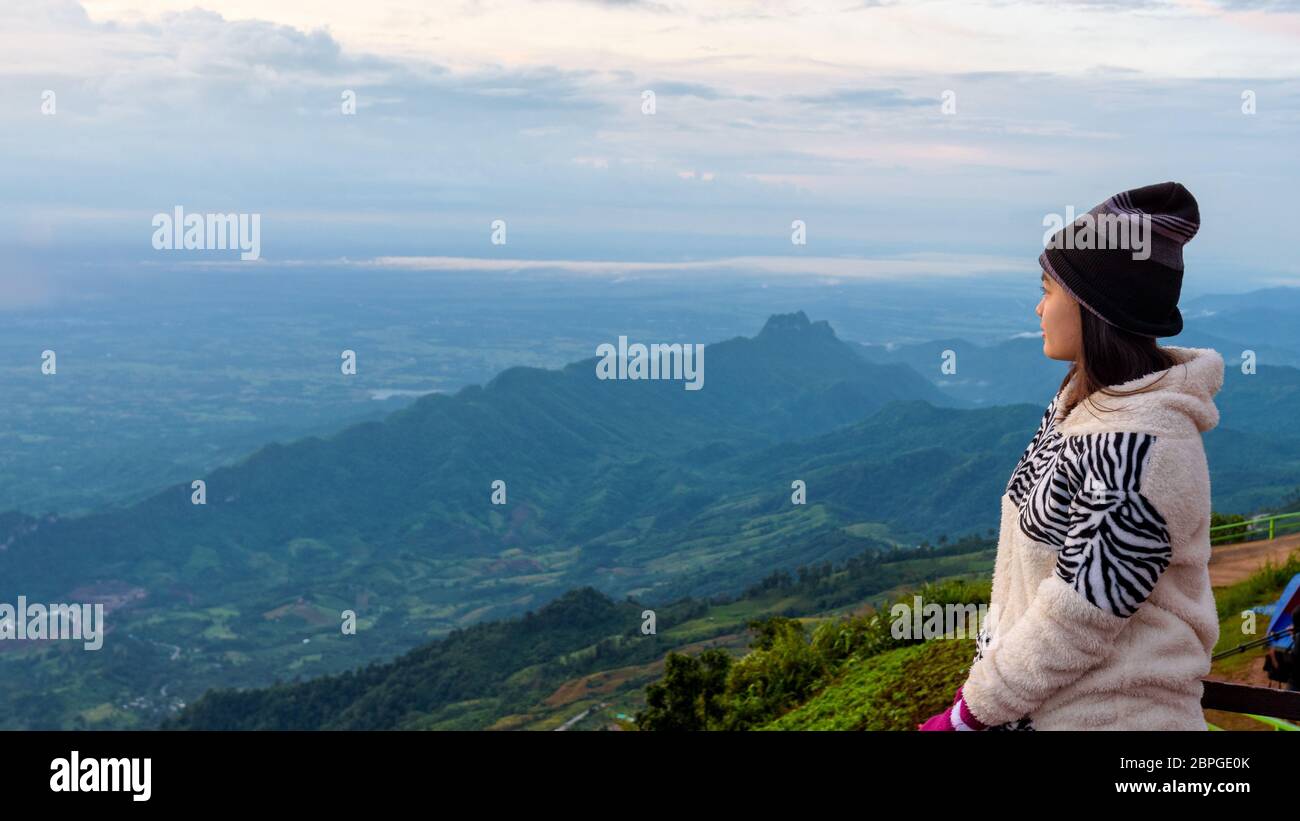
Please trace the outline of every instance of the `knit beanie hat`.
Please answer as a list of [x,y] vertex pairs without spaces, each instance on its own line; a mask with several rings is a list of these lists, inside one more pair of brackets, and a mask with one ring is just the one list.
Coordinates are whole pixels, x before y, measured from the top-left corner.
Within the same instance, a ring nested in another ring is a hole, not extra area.
[[1118,193],[1053,234],[1039,260],[1041,267],[1083,306],[1104,321],[1126,331],[1152,337],[1177,336],[1184,324],[1178,307],[1183,271],[1182,247],[1199,231],[1199,206],[1190,192],[1178,182],[1165,182]]

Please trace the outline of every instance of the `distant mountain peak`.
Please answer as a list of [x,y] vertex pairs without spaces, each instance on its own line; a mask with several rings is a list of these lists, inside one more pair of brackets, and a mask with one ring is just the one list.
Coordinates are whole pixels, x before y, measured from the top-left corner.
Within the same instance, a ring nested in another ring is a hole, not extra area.
[[827,321],[823,320],[812,322],[802,310],[793,313],[783,314],[774,314],[770,316],[758,336],[759,339],[770,338],[789,338],[795,335],[822,337],[832,339],[837,338],[833,330]]

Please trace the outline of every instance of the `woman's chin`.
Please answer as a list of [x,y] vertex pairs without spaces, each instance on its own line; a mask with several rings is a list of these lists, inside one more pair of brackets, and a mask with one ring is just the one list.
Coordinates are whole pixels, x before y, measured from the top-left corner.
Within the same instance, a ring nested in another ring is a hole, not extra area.
[[1043,353],[1047,358],[1055,360],[1061,360],[1069,358],[1061,355],[1054,349],[1050,342],[1044,339],[1043,349]]

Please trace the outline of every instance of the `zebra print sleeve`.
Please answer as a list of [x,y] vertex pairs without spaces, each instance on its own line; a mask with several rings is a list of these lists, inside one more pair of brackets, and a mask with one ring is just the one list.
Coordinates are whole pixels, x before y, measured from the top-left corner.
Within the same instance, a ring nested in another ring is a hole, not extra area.
[[1078,436],[1077,448],[1080,485],[1069,506],[1065,539],[1056,563],[1055,574],[1096,607],[1123,618],[1131,617],[1148,597],[1173,556],[1167,521],[1141,491],[1143,478],[1156,437],[1151,434],[1132,432],[1108,432]]
[[[1063,435],[1059,453],[1025,500],[1025,507],[1041,505],[1046,512],[1034,520],[1050,538],[1027,537],[1055,553],[1054,571],[1044,576],[1022,616],[996,634],[970,668],[961,698],[976,719],[992,728],[1011,722],[1009,729],[1036,712],[1049,698],[1107,659],[1117,637],[1153,591],[1162,573],[1172,564],[1173,546],[1165,515],[1171,515],[1184,482],[1170,470],[1153,434],[1121,431]],[[1152,498],[1169,510],[1157,510]]]

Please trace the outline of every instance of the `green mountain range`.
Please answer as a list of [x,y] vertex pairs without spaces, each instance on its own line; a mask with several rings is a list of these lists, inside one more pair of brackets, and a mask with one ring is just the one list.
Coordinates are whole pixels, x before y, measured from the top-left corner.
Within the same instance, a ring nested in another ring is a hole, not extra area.
[[[593,616],[601,639],[641,629],[632,612],[740,590],[794,568],[841,566],[942,537],[991,536],[1004,483],[1043,412],[1038,404],[967,409],[904,364],[870,362],[823,323],[799,314],[773,316],[758,335],[706,346],[704,390],[686,391],[681,380],[599,380],[594,357],[558,370],[510,368],[484,386],[422,398],[381,421],[359,424],[332,436],[270,446],[206,477],[206,504],[192,504],[192,486],[180,484],[126,509],[73,518],[0,515],[0,600],[105,601],[109,635],[99,652],[64,643],[0,644],[0,727],[151,727],[210,689],[262,687],[277,681],[358,671],[491,620],[508,620],[586,587],[636,606]],[[1222,498],[1269,503],[1291,491],[1300,472],[1300,441],[1226,427],[1207,438],[1217,510]],[[1289,395],[1277,379],[1240,394],[1251,422],[1289,419]],[[881,573],[856,587],[857,602],[938,572],[924,552],[901,576]],[[495,680],[521,671],[448,645],[431,653],[462,653],[467,682]],[[538,643],[537,665],[590,644],[590,633]],[[343,633],[348,611],[356,615],[356,634]],[[492,503],[497,481],[505,483],[503,504]],[[794,504],[796,482],[805,487],[806,504]],[[474,688],[445,694],[458,704]],[[500,706],[473,721],[499,720]],[[380,710],[390,724],[396,706]],[[1044,405],[1057,385],[1044,386]]]

